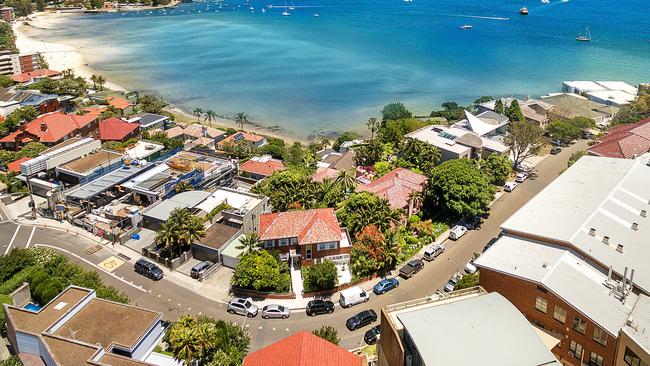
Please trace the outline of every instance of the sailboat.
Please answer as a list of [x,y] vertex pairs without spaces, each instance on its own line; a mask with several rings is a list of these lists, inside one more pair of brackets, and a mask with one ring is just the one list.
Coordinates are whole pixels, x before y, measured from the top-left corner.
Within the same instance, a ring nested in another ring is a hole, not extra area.
[[586,30],[584,34],[579,34],[576,38],[577,41],[583,42],[587,42],[591,41],[591,36],[590,32],[589,27],[586,27]]
[[288,16],[292,15],[288,12],[288,8],[287,5],[286,0],[285,0],[285,4],[284,9],[286,9],[282,12],[282,16]]

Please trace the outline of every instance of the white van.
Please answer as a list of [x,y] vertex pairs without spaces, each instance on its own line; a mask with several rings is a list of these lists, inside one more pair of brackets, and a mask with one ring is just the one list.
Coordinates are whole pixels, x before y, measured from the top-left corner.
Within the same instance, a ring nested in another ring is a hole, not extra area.
[[438,256],[444,252],[444,248],[440,245],[429,245],[424,251],[423,255],[423,259],[427,260],[428,261],[432,261]]
[[450,233],[449,238],[453,240],[457,240],[461,237],[467,232],[467,228],[463,226],[459,225],[455,225],[450,231]]
[[340,296],[339,301],[340,305],[345,308],[361,303],[368,301],[369,297],[368,293],[362,289],[358,286],[354,286],[343,290],[340,292]]

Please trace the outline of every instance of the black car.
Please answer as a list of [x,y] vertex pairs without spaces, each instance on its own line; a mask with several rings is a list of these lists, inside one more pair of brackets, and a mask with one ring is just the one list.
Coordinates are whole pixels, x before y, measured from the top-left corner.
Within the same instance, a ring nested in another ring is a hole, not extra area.
[[377,325],[367,330],[364,336],[364,341],[369,345],[375,344],[380,333],[380,325]]
[[145,276],[154,280],[159,280],[163,278],[164,274],[162,270],[156,265],[144,259],[139,259],[134,265],[135,272]]
[[462,221],[462,225],[466,227],[469,230],[473,230],[479,228],[482,222],[482,218],[479,216],[472,216]]
[[314,316],[322,314],[331,314],[334,310],[334,304],[332,301],[324,300],[316,299],[318,300],[313,300],[308,302],[306,309],[306,314],[310,316]]
[[366,310],[359,313],[350,318],[346,322],[346,327],[351,331],[355,330],[362,327],[372,323],[377,320],[377,315],[374,310],[370,309],[371,310]]
[[399,272],[400,276],[401,276],[407,279],[412,277],[424,267],[424,263],[422,260],[418,259],[414,259],[405,264],[400,270]]

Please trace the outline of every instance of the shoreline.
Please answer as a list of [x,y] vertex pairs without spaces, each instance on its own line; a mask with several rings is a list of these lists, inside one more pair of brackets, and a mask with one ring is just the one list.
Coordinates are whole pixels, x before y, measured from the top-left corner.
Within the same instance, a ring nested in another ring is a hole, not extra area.
[[[107,80],[104,87],[116,91],[125,92],[130,90],[121,85],[111,81],[104,73],[89,66],[83,53],[79,48],[68,44],[44,41],[36,36],[29,34],[29,29],[40,30],[52,29],[57,18],[77,15],[73,13],[69,14],[46,12],[38,12],[30,15],[28,20],[16,21],[12,26],[16,39],[16,46],[21,53],[40,53],[47,62],[50,69],[58,71],[69,69],[74,70],[75,74],[89,81],[92,75],[103,75]],[[244,125],[246,131],[270,137],[282,139],[288,144],[299,142],[307,144],[312,141],[307,138],[302,138],[280,132],[252,121]],[[179,121],[187,123],[197,123],[196,118],[190,111],[170,102],[163,110],[173,113]],[[209,123],[205,121],[198,122],[204,125],[220,129],[237,128],[234,120],[223,116],[218,116]]]

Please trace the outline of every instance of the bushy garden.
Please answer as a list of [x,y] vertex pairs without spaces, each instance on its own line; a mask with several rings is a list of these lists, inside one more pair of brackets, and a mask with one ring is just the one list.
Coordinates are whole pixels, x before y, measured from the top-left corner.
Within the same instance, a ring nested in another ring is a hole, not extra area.
[[281,260],[279,255],[276,251],[270,252],[264,249],[249,251],[242,255],[239,262],[236,266],[231,281],[231,286],[237,288],[274,293],[286,293],[290,290],[291,280],[289,268],[287,262]]
[[302,267],[303,288],[304,292],[325,291],[335,289],[338,284],[338,274],[336,265],[332,262],[327,260],[324,262],[310,266],[306,266]]
[[198,240],[205,235],[205,231],[203,219],[197,216],[191,214],[189,210],[185,208],[176,208],[170,214],[168,220],[164,222],[156,235],[155,240],[158,244],[163,246],[161,255],[170,258],[177,258],[184,252],[188,250],[193,242]]

